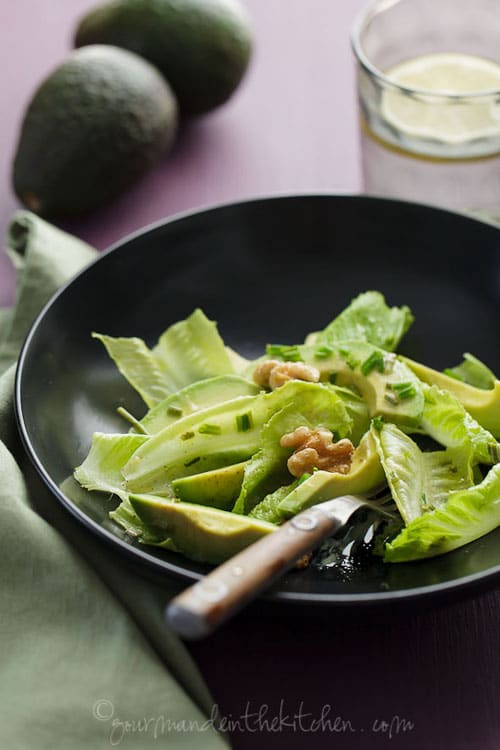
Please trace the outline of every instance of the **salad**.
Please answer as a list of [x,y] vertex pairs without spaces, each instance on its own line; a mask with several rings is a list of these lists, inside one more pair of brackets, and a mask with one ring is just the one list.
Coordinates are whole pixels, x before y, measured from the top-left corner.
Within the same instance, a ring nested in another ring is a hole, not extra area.
[[468,353],[460,365],[440,372],[394,352],[414,319],[409,307],[389,307],[381,293],[371,290],[356,297],[325,329],[309,334],[303,344],[269,344],[260,359],[248,360],[225,345],[215,325],[199,309],[164,332],[152,350],[139,338],[117,338],[95,333],[122,374],[143,398],[148,411],[142,416],[117,408],[124,419],[123,434],[94,433],[89,455],[75,471],[75,478],[84,488],[118,496],[121,502],[109,516],[141,543],[171,549],[195,560],[218,564],[307,507],[344,494],[390,495],[397,509],[397,520],[382,525],[374,551],[390,564],[435,556],[456,549],[490,532],[500,524],[500,383],[488,367]]

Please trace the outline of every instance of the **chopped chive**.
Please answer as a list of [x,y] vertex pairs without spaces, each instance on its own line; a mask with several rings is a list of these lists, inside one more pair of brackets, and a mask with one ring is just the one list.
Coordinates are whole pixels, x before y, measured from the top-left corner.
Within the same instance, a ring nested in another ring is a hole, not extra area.
[[221,434],[221,427],[218,425],[204,423],[199,428],[198,432],[202,434],[207,434],[216,435]]
[[386,394],[385,393],[384,399],[390,404],[395,406],[399,404],[399,400],[397,397],[390,393]]
[[311,473],[305,472],[305,474],[304,472],[300,478],[299,477],[298,485],[302,484],[304,482],[309,479],[312,475]]
[[298,346],[294,345],[290,346],[286,345],[269,344],[266,348],[267,355],[271,357],[279,357],[285,361],[292,361],[294,362],[303,361],[300,351]]
[[195,457],[189,461],[184,463],[184,467],[188,467],[200,461],[200,457]]
[[359,358],[358,358],[351,354],[351,355],[347,356],[346,358],[346,362],[348,366],[351,370],[354,370],[360,363],[360,362]]
[[180,407],[173,405],[172,405],[167,408],[167,415],[171,416],[180,417],[183,415],[183,411]]
[[374,428],[378,431],[380,432],[382,429],[384,424],[384,420],[383,416],[379,415],[372,419],[372,423]]
[[337,381],[337,379],[338,373],[334,372],[331,372],[329,376],[329,383],[335,385]]
[[187,440],[192,439],[195,435],[196,434],[192,431],[188,431],[182,434],[181,433],[180,439],[184,441]]
[[138,433],[148,435],[150,434],[140,421],[138,420],[123,407],[117,407],[117,413],[130,423]]
[[416,393],[415,385],[411,382],[407,381],[408,382],[403,382],[393,383],[388,385],[399,397],[402,400],[408,399],[414,397]]
[[333,348],[329,346],[325,345],[321,346],[320,346],[315,350],[314,354],[315,358],[322,359],[328,358],[333,352]]
[[384,357],[382,352],[374,350],[368,357],[361,365],[361,370],[362,374],[366,376],[376,369],[381,373],[383,373],[385,368]]
[[244,432],[248,431],[252,428],[253,424],[252,416],[250,412],[249,412],[236,416],[236,426],[238,432]]

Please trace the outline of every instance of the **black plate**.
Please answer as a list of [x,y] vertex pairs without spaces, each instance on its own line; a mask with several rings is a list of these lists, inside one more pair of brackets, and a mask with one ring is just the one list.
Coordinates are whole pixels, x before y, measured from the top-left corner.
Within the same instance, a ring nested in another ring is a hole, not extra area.
[[[89,338],[92,329],[117,335],[138,335],[152,345],[165,327],[199,306],[216,321],[226,342],[245,355],[256,356],[267,342],[296,343],[308,332],[322,327],[358,293],[372,288],[383,292],[391,304],[409,304],[417,319],[401,350],[439,369],[459,363],[463,351],[471,351],[500,372],[499,322],[500,318],[500,231],[487,224],[445,211],[396,201],[327,195],[274,198],[223,206],[166,221],[125,239],[92,264],[56,295],[40,315],[28,336],[18,367],[16,405],[21,432],[33,462],[52,492],[79,520],[111,544],[160,571],[194,580],[208,568],[177,555],[131,543],[106,516],[111,505],[96,493],[78,492],[66,479],[87,454],[93,431],[123,431],[123,421],[115,416],[116,405],[123,404],[136,415],[145,408],[119,374],[99,343]],[[292,602],[343,605],[371,604],[456,593],[475,586],[491,586],[500,574],[500,529],[478,541],[448,555],[420,563],[387,565],[375,561],[358,570],[335,569],[326,573],[313,568],[287,575],[274,589],[271,597]]]

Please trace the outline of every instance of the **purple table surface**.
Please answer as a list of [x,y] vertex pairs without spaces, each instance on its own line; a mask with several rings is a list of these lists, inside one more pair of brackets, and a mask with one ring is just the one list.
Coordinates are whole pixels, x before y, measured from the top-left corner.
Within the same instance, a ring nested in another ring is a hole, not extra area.
[[[494,592],[384,625],[368,614],[352,624],[337,622],[333,611],[329,622],[311,617],[264,619],[242,615],[209,640],[190,646],[223,716],[234,721],[233,743],[236,749],[251,747],[257,742],[277,748],[418,748],[433,750],[497,750],[500,746],[500,594]],[[349,28],[363,0],[245,0],[254,20],[256,49],[252,67],[240,90],[226,106],[184,129],[172,154],[127,194],[90,217],[65,226],[100,249],[141,226],[177,212],[231,200],[271,194],[314,191],[353,192],[359,190],[360,178],[353,66],[349,46]],[[3,188],[0,209],[0,231],[4,232],[17,202],[10,188],[10,167],[23,110],[34,87],[68,52],[76,19],[94,3],[82,0],[3,0],[1,14],[2,117],[0,124],[0,172]],[[6,259],[0,258],[0,307],[14,299],[14,277]]]

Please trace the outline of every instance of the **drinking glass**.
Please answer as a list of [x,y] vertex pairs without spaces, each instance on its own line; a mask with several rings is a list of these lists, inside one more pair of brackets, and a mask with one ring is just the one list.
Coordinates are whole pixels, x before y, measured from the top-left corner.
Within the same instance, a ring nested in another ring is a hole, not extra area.
[[359,15],[353,28],[352,41],[357,64],[357,78],[361,124],[362,167],[365,193],[406,199],[496,216],[500,216],[500,0],[375,0]]

